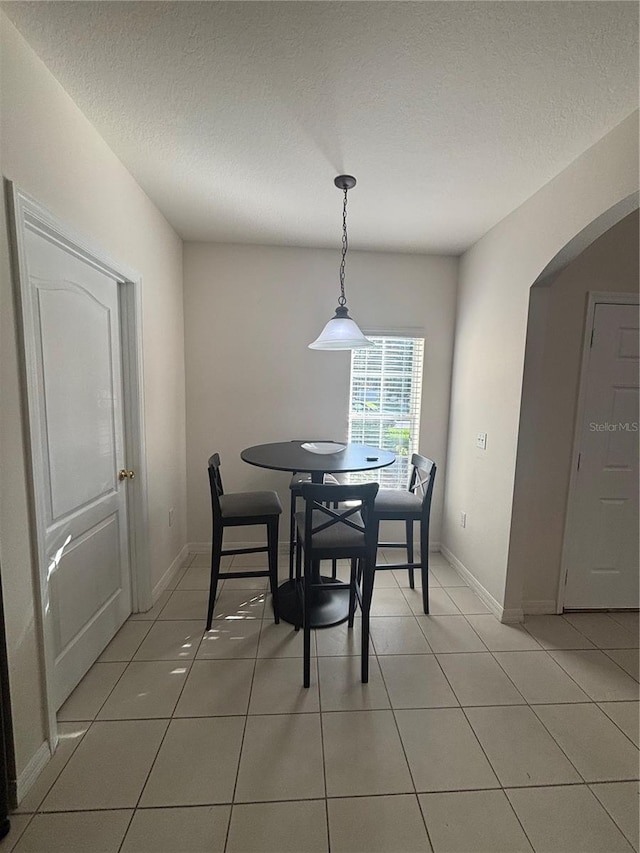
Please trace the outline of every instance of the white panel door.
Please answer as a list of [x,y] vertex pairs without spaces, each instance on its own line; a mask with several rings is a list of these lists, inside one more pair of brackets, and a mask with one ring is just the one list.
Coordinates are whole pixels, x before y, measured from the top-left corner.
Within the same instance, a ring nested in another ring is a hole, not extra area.
[[125,467],[122,398],[122,375],[117,282],[83,258],[43,234],[29,229],[24,232],[28,287],[24,334],[31,336],[31,370],[36,400],[30,400],[30,410],[39,440],[32,450],[34,463],[42,469],[34,473],[40,517],[41,557],[45,563],[45,609],[50,616],[53,647],[55,708],[59,707],[131,612],[131,599],[126,490],[128,480],[120,481],[117,472]]
[[639,601],[638,521],[639,513],[638,488],[638,424],[639,314],[637,305],[596,304],[591,347],[588,356],[584,411],[579,440],[579,466],[569,514],[567,532],[567,578],[564,601],[564,608],[637,608]]

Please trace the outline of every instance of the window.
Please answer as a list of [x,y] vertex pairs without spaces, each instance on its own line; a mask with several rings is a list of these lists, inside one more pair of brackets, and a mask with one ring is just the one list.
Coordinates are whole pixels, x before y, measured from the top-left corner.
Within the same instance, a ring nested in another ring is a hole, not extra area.
[[418,451],[424,340],[418,337],[383,335],[368,335],[376,347],[352,350],[348,441],[380,447],[396,453],[396,463],[377,471],[350,475],[351,482],[376,479],[383,488],[407,488],[411,454]]

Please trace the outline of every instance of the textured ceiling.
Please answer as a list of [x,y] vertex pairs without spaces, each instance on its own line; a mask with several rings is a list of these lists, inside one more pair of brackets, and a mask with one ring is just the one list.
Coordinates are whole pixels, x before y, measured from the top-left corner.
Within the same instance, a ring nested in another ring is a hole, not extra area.
[[354,173],[359,183],[349,196],[349,235],[352,248],[459,254],[632,112],[638,105],[638,4],[631,2],[97,2],[12,2],[2,8],[180,234],[186,239],[312,246],[337,246],[340,238],[341,200],[332,178],[342,172]]

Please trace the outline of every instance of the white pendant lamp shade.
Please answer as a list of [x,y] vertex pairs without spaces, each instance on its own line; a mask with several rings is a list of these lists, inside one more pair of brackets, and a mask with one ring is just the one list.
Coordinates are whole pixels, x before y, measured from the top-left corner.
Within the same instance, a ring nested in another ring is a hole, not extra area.
[[323,350],[348,350],[374,346],[373,342],[366,338],[358,326],[348,315],[348,311],[346,307],[339,306],[334,317],[327,323],[317,339],[307,346],[312,349]]
[[343,211],[343,222],[342,255],[340,267],[340,285],[341,291],[334,317],[327,323],[318,338],[307,346],[312,349],[321,350],[348,350],[374,346],[373,342],[366,338],[355,322],[350,318],[346,304],[346,300],[344,284],[345,270],[345,262],[348,246],[346,218],[347,212],[347,191],[355,186],[357,180],[351,175],[340,175],[334,179],[334,184],[344,192]]

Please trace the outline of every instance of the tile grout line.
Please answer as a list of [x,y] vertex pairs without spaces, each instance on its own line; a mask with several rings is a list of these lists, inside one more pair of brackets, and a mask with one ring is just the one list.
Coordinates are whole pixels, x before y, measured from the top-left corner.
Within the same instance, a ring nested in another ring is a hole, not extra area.
[[[588,785],[589,783],[572,760],[566,751],[540,716],[536,712],[534,707],[529,706],[532,712],[548,734],[564,755],[583,781],[585,785]],[[595,702],[592,701],[587,703],[572,703],[575,704],[593,705],[595,708]]]
[[[68,721],[71,722],[88,722],[89,724],[85,732],[83,733],[78,742],[62,766],[52,782],[48,787],[45,793],[40,800],[37,806],[32,814],[35,815],[40,813],[42,805],[51,792],[52,789],[69,762],[90,728],[93,721]],[[15,814],[25,814],[25,812],[15,812]]]
[[326,825],[327,851],[331,853],[331,840],[328,799],[328,793],[325,752],[323,719],[321,693],[319,656],[317,654],[317,636],[316,638],[316,656],[315,660],[316,668],[316,676],[318,687],[319,711],[320,738],[322,758],[324,793],[325,819]]
[[503,795],[509,806],[518,823],[521,828],[524,835],[530,845],[532,850],[535,853],[535,849],[533,841],[529,836],[526,829],[511,800],[503,786],[502,791]]
[[143,812],[162,811],[168,809],[191,809],[253,805],[300,803],[319,802],[326,800],[343,800],[413,796],[417,795],[469,793],[485,791],[530,790],[534,791],[543,788],[590,788],[595,785],[605,785],[610,786],[622,784],[638,785],[638,778],[624,778],[617,780],[607,780],[588,782],[580,780],[572,782],[549,782],[538,785],[511,785],[503,786],[499,783],[492,787],[456,788],[444,788],[386,793],[353,793],[320,797],[261,800],[250,800],[234,803],[230,800],[200,803],[175,803],[164,806],[153,805],[136,807],[130,806],[95,807],[78,809],[54,809],[41,813],[23,813],[19,816],[28,817],[44,816],[56,814],[81,814],[90,812],[139,811]]
[[[489,758],[484,748],[461,703],[460,704],[460,709],[466,722],[474,736],[484,756],[500,787],[500,789],[504,791],[504,787],[499,777],[497,772]],[[440,667],[447,682],[457,699],[458,698],[454,689],[442,667]]]
[[[47,790],[40,802],[34,814],[47,813],[42,811],[42,806],[56,784],[80,745],[96,722],[99,722],[97,718],[100,712],[108,700],[127,671],[132,660],[132,658],[128,661],[104,661],[101,663],[125,663],[127,664],[91,720],[82,720],[78,721],[68,720],[62,720],[57,722],[67,723],[76,722],[88,722],[89,724],[86,730],[64,764]],[[132,654],[135,655],[138,650],[151,629],[149,628]],[[96,665],[100,661],[95,661]]]
[[502,793],[518,823],[526,839],[530,846],[532,851],[537,852],[532,839],[529,836],[523,822],[517,812],[506,790],[502,788]]
[[607,615],[612,619],[619,625],[625,629],[633,634],[634,632],[616,618],[616,615],[620,615],[638,613],[638,609],[628,608],[630,609],[622,609],[610,611],[607,611]]
[[[491,652],[492,656],[497,664],[511,682],[516,690],[522,697],[527,705],[532,706],[532,704],[581,704],[570,702],[550,702],[532,703],[528,701],[524,695],[518,688],[515,682],[510,676],[508,672],[503,666],[498,658],[496,657],[494,652]],[[585,695],[589,701],[593,701],[582,687],[573,679],[571,675],[562,668],[549,653],[546,649],[541,649],[549,658],[557,666],[562,670],[563,674],[567,676]],[[504,651],[499,654],[505,654],[518,653],[513,651]],[[538,650],[525,650],[530,651],[538,654]]]
[[597,649],[601,651],[606,655],[606,657],[610,660],[631,678],[635,681],[638,682],[634,675],[630,673],[617,661],[608,654],[608,652],[615,651],[631,651],[636,652],[636,656],[640,656],[640,649],[634,648],[610,649]]
[[420,795],[416,792],[414,795],[416,798],[417,805],[424,825],[429,845],[431,849],[432,853],[435,853],[435,848],[429,830],[428,824],[425,812],[422,806],[420,799]]
[[[578,775],[583,781],[583,783],[587,785],[589,784],[587,781],[566,752],[553,734],[547,727],[544,722],[541,718],[535,711],[536,705],[531,703],[527,701],[525,697],[523,696],[525,700],[527,707],[531,710],[535,717],[540,723],[563,754],[567,759]],[[590,697],[587,702],[571,703],[559,703],[555,702],[539,703],[535,703],[541,705],[574,705],[578,704],[585,705],[592,705],[595,707],[597,707],[595,700]],[[494,658],[499,666],[500,662],[494,657]],[[518,690],[518,689],[514,682],[515,689]],[[509,677],[507,672],[505,670],[505,674]],[[469,722],[473,730],[473,727],[470,721]],[[468,718],[465,712],[465,716],[468,720]],[[597,709],[603,713],[601,709]],[[569,676],[570,678],[569,673],[565,673]],[[490,653],[494,656],[493,652]],[[466,707],[472,707],[471,705]],[[522,707],[521,705],[516,707]],[[540,787],[539,785],[534,787]],[[500,706],[494,706],[497,707],[502,707]],[[494,772],[496,772],[495,769],[494,767]],[[554,660],[553,658],[550,659]],[[577,686],[580,687],[580,685]]]
[[[158,745],[153,761],[152,761],[137,799],[135,805],[131,807],[132,811],[131,817],[117,851],[121,851],[121,850],[136,813],[145,788],[149,780],[150,775],[157,760],[157,758],[167,735],[171,720],[170,718],[161,718],[166,720],[166,726],[162,737]],[[117,809],[109,809],[116,811]]]
[[[132,811],[131,817],[127,825],[127,827],[118,848],[118,853],[121,851],[134,819],[143,794],[160,752],[167,736],[173,716],[173,712],[168,720],[164,732],[157,749],[153,760],[151,763],[144,782]],[[190,665],[182,687],[174,705],[173,711],[174,711],[185,687],[191,667]],[[193,561],[193,558],[186,567],[181,577],[184,575]],[[153,622],[153,624],[156,624],[164,607]],[[174,592],[172,592],[167,601],[165,607],[169,602]],[[139,646],[134,655],[136,654],[140,647]],[[149,631],[145,637],[151,632]]]
[[[592,696],[585,687],[579,684],[579,683],[563,665],[561,662],[556,660],[548,651],[551,657],[571,679],[575,681],[583,692],[589,697],[590,701],[596,702],[615,701],[633,701],[635,700],[623,699],[598,699]],[[638,681],[630,675],[611,658],[606,653],[603,649],[595,648],[593,649],[554,649],[551,651],[560,652],[564,651],[583,652],[590,652],[588,653],[598,652],[605,655],[606,658],[614,663],[620,670],[622,672],[638,684]]]
[[[640,748],[632,739],[621,727],[614,718],[609,715],[605,709],[600,708],[600,704],[604,704],[596,701],[594,703],[598,708],[619,730],[623,735],[629,739],[633,746],[639,751]],[[619,700],[619,704],[622,704],[627,701],[633,703],[638,704],[638,702],[634,700]]]
[[[597,709],[600,713],[604,715],[605,719],[611,722],[631,744],[638,752],[638,748],[631,738],[617,725],[616,721],[609,717],[598,705],[597,701],[591,700],[587,702],[571,703],[536,703],[538,705],[531,707],[535,714],[535,707],[542,706],[569,705],[575,706],[578,705],[591,705]],[[541,718],[536,712],[536,716],[538,718],[547,729],[547,726]],[[549,734],[556,740],[551,731],[549,729]],[[592,783],[597,784],[598,780]],[[618,781],[616,780],[607,780],[610,781]],[[585,780],[588,785],[590,783]]]
[[[147,774],[145,781],[141,788],[136,804],[132,810],[131,816],[119,845],[118,848],[118,853],[121,851],[134,819],[137,811],[137,807],[139,803],[149,778],[149,776],[154,765],[165,737],[168,731],[169,726],[168,722],[163,736],[158,747],[156,754]],[[173,595],[173,590],[169,595],[165,604],[154,619],[150,628],[145,637],[149,634],[153,627],[157,622],[160,614]],[[185,568],[185,572],[194,560],[193,556]],[[126,667],[123,674],[126,670]],[[186,685],[186,677],[185,682]]]
[[[558,615],[571,627],[593,644],[595,648],[601,651],[605,651],[601,645],[600,645],[576,625],[571,622],[564,613]],[[633,637],[633,633],[612,619],[611,621],[617,626],[621,628]],[[597,611],[592,614],[595,615],[603,615],[611,618],[607,612]],[[639,647],[622,647],[623,650],[637,648]],[[579,611],[575,611],[575,615],[581,615]],[[615,647],[608,650],[620,650]],[[584,650],[589,652],[589,649]]]
[[[131,818],[124,834],[118,850],[121,850],[140,804],[145,789],[169,730],[179,700],[184,690],[194,661],[204,637],[204,632],[198,644],[198,648],[191,662],[182,687],[174,705],[170,718],[168,718],[166,727],[146,776],[144,783],[141,788],[138,798],[132,812]],[[166,603],[153,621],[153,625],[157,623],[162,612],[169,603],[177,587],[177,583],[171,593]],[[195,555],[187,565],[178,582],[178,584],[195,559]]]
[[[556,707],[571,707],[581,705],[599,705],[591,700],[576,702],[537,702],[532,705],[526,701],[515,703],[498,703],[486,704],[468,703],[462,704],[455,695],[457,704],[424,705],[401,708],[386,707],[380,708],[341,708],[325,710],[321,712],[328,715],[340,713],[359,713],[367,711],[404,710],[438,710],[466,708],[471,709],[498,708],[520,708],[528,706],[532,708],[545,706]],[[234,718],[247,716],[245,712],[236,713],[208,714],[194,714],[175,716],[176,720],[188,719],[192,720],[203,719]],[[293,715],[298,716],[308,716],[319,711],[296,711],[282,711],[251,713],[248,716],[265,716],[272,717]],[[147,722],[174,718],[165,716],[130,717],[117,719],[100,720],[96,722]],[[257,660],[299,660],[293,657],[283,658],[260,658]],[[344,658],[344,660],[352,660],[354,656],[350,655],[346,656],[331,656],[331,659]],[[634,700],[623,700],[616,704],[636,704]],[[88,720],[64,721],[74,723],[90,723],[95,722]],[[607,717],[614,725],[615,721]],[[420,655],[413,655],[410,657],[420,657]],[[236,660],[253,660],[246,658]],[[221,659],[227,661],[233,659]]]
[[[20,832],[13,840],[12,846],[8,849],[7,853],[12,853],[15,849],[17,845],[23,837],[28,829],[34,821],[38,814],[36,811],[32,813],[14,813],[17,814],[28,814],[29,817],[24,826]],[[11,819],[13,813],[11,813],[7,816]]]
[[263,607],[261,623],[255,650],[255,655],[253,659],[253,667],[249,692],[247,699],[247,704],[239,750],[233,789],[231,793],[231,801],[223,849],[225,852],[228,846],[231,828],[236,802],[236,795],[240,768],[242,760],[245,738],[249,717],[249,713],[255,680],[260,644],[264,622],[264,609]]
[[[412,794],[415,800],[423,822],[428,842],[432,851],[434,850],[425,816],[422,810],[420,803],[415,780],[407,754],[405,745],[401,735],[397,719],[382,666],[380,665],[379,656],[375,648],[375,644],[370,633],[370,642],[373,650],[376,663],[379,669],[394,723],[411,782],[413,786],[413,790]],[[418,623],[414,613],[413,614],[414,622]],[[431,648],[426,637],[427,647]],[[405,796],[405,794],[399,794],[396,796]],[[383,796],[395,796],[393,795],[380,795]],[[420,629],[419,622],[417,627]]]
[[[393,707],[384,676],[382,670],[382,666],[380,668],[390,704],[394,722],[405,760],[414,789],[413,794],[415,796],[418,807],[425,829],[428,841],[432,851],[435,851],[425,814],[422,808],[414,775],[408,757],[406,749],[400,730],[399,724],[397,718],[396,711]],[[453,695],[458,699],[454,691]]]
[[635,841],[630,838],[622,827],[618,822],[615,817],[604,802],[599,797],[597,792],[593,790],[593,785],[604,784],[619,784],[615,782],[608,783],[590,783],[588,787],[593,796],[595,796],[598,802],[608,815],[623,836],[629,843],[634,851],[636,850]]

